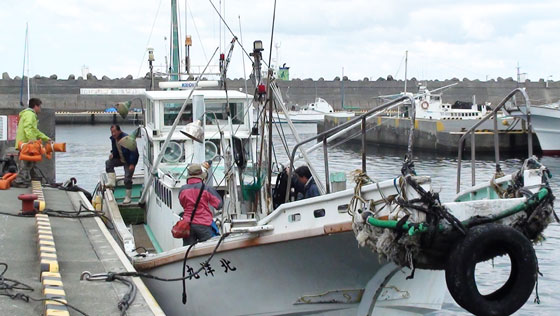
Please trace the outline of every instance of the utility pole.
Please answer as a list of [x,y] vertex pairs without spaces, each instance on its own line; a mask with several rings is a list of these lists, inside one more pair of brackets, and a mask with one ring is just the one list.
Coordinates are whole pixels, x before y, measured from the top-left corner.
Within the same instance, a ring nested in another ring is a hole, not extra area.
[[517,88],[519,88],[520,76],[520,72],[519,61],[517,64]]

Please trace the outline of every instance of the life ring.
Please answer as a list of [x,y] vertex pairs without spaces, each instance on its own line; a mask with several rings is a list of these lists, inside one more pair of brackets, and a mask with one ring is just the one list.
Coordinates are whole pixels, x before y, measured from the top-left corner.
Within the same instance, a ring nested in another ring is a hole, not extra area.
[[[475,315],[510,315],[523,306],[530,296],[535,285],[537,272],[537,261],[534,249],[531,242],[520,232],[513,227],[496,224],[486,224],[471,228],[463,240],[459,241],[448,257],[446,269],[446,282],[450,293],[458,304]],[[484,261],[503,254],[509,255],[511,263],[510,276],[504,285],[492,293],[485,295],[480,294],[475,281],[475,267],[477,263]]]
[[428,109],[429,105],[430,104],[426,101],[422,101],[421,103],[421,107],[425,110]]

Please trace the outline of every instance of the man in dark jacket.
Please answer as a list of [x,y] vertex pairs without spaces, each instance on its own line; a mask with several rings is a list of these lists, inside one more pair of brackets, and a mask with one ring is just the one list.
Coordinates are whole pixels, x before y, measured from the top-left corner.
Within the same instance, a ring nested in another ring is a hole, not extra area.
[[106,170],[108,178],[107,187],[114,187],[116,183],[116,176],[114,167],[120,166],[124,166],[125,177],[124,181],[126,192],[123,203],[131,203],[132,183],[132,178],[134,173],[135,167],[138,162],[139,154],[137,149],[131,150],[119,145],[119,141],[126,136],[129,136],[126,133],[122,132],[119,125],[112,125],[110,129],[112,137],[110,137],[112,148],[111,153],[108,160],[106,160]]
[[298,178],[299,182],[304,186],[304,194],[303,199],[314,197],[320,195],[318,188],[309,169],[309,167],[305,166],[299,166],[294,172]]

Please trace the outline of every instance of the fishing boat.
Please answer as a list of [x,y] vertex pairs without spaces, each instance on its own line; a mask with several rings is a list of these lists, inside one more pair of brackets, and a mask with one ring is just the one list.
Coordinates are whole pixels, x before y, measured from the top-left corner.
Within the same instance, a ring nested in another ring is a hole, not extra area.
[[[146,92],[146,123],[142,128],[144,169],[150,171],[135,178],[133,186],[133,203],[123,204],[124,189],[120,178],[115,189],[108,188],[105,174],[99,186],[103,195],[102,208],[113,223],[115,236],[138,271],[163,278],[180,275],[184,266],[188,281],[188,305],[181,304],[181,282],[162,282],[148,277],[144,279],[157,301],[168,315],[191,313],[199,315],[294,314],[360,314],[383,313],[389,315],[400,315],[404,309],[413,314],[420,314],[440,309],[445,291],[442,272],[418,271],[413,282],[406,280],[408,268],[399,267],[387,261],[379,260],[375,253],[357,247],[346,207],[354,191],[333,192],[321,184],[322,196],[298,201],[284,201],[280,192],[289,192],[285,182],[277,180],[288,175],[280,170],[273,173],[269,163],[273,156],[267,152],[273,137],[267,132],[274,119],[263,124],[258,121],[266,119],[267,90],[275,98],[281,95],[273,79],[264,87],[262,77],[257,84],[256,98],[237,91],[197,89],[196,83],[190,89]],[[200,243],[190,250],[171,235],[171,228],[183,210],[177,199],[188,176],[187,166],[190,162],[212,161],[209,183],[224,197],[224,209],[214,217],[221,235]],[[203,129],[200,143],[193,140],[195,124]],[[376,186],[365,190],[373,196],[378,195]],[[253,56],[260,56],[259,44],[255,43]],[[254,74],[260,73],[260,62],[256,58]],[[253,105],[260,116],[253,122]],[[285,104],[276,98],[272,103]],[[427,283],[431,291],[425,291]]]
[[[454,83],[446,86],[431,90],[422,85],[417,93],[405,92],[399,94],[379,96],[382,99],[388,99],[404,95],[410,95],[414,100],[415,110],[417,114],[417,119],[442,121],[448,126],[452,127],[457,126],[458,129],[467,128],[474,124],[472,120],[480,120],[488,113],[492,111],[491,103],[487,102],[484,104],[477,104],[474,96],[472,102],[456,101],[452,103],[443,102],[443,93],[440,91],[450,88],[458,83]],[[500,120],[499,129],[510,129],[514,122],[514,118],[503,113],[497,113]],[[407,115],[403,110],[391,112],[391,116],[402,116]],[[480,129],[492,129],[493,127],[488,124],[484,124]],[[453,120],[464,121],[466,122],[449,122]]]
[[[200,89],[200,81],[171,83],[167,85],[179,90],[146,92],[145,124],[142,128],[144,174],[134,178],[132,203],[123,203],[124,187],[120,178],[115,188],[108,187],[107,175],[102,175],[95,203],[110,219],[115,237],[138,272],[114,275],[140,276],[167,315],[404,315],[419,315],[439,310],[443,302],[446,282],[458,304],[472,312],[476,308],[460,300],[454,285],[467,280],[471,296],[477,293],[475,280],[454,279],[468,274],[470,268],[451,270],[446,263],[451,249],[469,249],[470,229],[514,217],[509,223],[519,223],[528,210],[538,210],[540,227],[529,230],[532,235],[521,240],[538,237],[550,220],[551,193],[547,188],[546,168],[534,162],[528,163],[519,176],[497,177],[486,184],[461,192],[453,203],[443,205],[432,190],[429,176],[417,176],[414,170],[412,148],[415,118],[414,99],[403,96],[375,108],[335,128],[304,140],[300,139],[290,116],[285,116],[297,144],[289,150],[289,168],[280,168],[280,161],[274,163],[273,140],[274,110],[287,114],[280,92],[270,71],[267,78],[261,78],[262,42],[255,40],[252,53],[253,75],[256,89],[253,95],[225,89]],[[325,179],[329,179],[328,143],[357,129],[365,139],[366,122],[402,105],[408,106],[409,144],[401,175],[379,182],[368,180],[364,146],[355,187],[335,192],[333,184],[322,181],[305,145],[318,139],[323,145]],[[224,209],[213,214],[220,235],[190,246],[172,237],[171,230],[183,211],[178,198],[181,188],[187,181],[189,163],[210,162],[208,185],[213,186],[224,199]],[[535,280],[536,266],[523,265],[513,267],[517,274],[496,295],[508,309],[489,306],[499,312],[518,310],[531,294],[534,283],[519,285],[519,281]],[[291,182],[298,152],[310,169],[322,195],[302,200],[292,198]],[[504,253],[497,251],[474,258],[481,261]],[[521,298],[510,296],[513,286],[522,288]],[[435,235],[437,244],[423,244],[425,238]],[[534,251],[531,244],[525,257],[534,259]],[[460,260],[471,254],[462,252],[457,255]],[[500,190],[513,194],[492,194]],[[534,190],[542,194],[532,197]]]
[[[286,170],[278,168],[280,162],[273,163],[272,125],[275,121],[272,106],[282,108],[281,94],[272,77],[262,78],[261,63],[262,42],[255,40],[252,54],[253,76],[256,89],[254,95],[220,88],[202,89],[201,73],[196,82],[169,81],[162,84],[174,90],[146,91],[145,122],[140,129],[144,145],[142,152],[145,174],[134,177],[131,203],[125,204],[122,176],[113,189],[108,186],[107,176],[103,174],[96,193],[95,206],[106,213],[112,224],[114,236],[167,315],[229,315],[268,314],[283,315],[306,314],[328,315],[381,313],[387,315],[420,314],[440,309],[445,291],[442,271],[418,271],[413,282],[406,280],[409,269],[378,258],[377,254],[357,246],[347,210],[348,201],[354,194],[352,190],[333,192],[320,181],[311,161],[303,154],[324,195],[300,201],[284,200],[283,192],[289,192]],[[225,200],[223,210],[215,212],[215,219],[220,235],[190,247],[184,246],[182,240],[173,238],[171,230],[183,211],[178,199],[179,193],[188,176],[187,165],[204,161],[211,162],[207,185],[213,186]],[[181,279],[185,279],[189,290],[182,293]],[[376,187],[368,187],[368,194],[378,195]],[[178,67],[172,66],[171,74],[178,72]],[[220,59],[225,66],[229,57]],[[222,79],[228,67],[222,67]],[[288,124],[293,128],[289,115]]]
[[349,118],[355,115],[353,112],[343,111],[334,111],[333,107],[325,100],[323,98],[317,97],[314,102],[308,104],[299,110],[289,110],[286,115],[282,112],[277,113],[277,117],[279,122],[283,123],[287,122],[286,116],[289,116],[292,122],[297,123],[318,123],[323,121],[325,116],[326,115],[343,118]]
[[[249,155],[246,169],[216,162],[211,169],[215,188],[224,196],[225,208],[216,218],[223,238],[218,236],[194,246],[188,255],[185,268],[188,276],[188,305],[181,304],[181,282],[163,282],[147,278],[143,280],[167,315],[181,315],[186,312],[199,315],[294,314],[359,314],[380,313],[399,316],[403,310],[418,314],[438,310],[441,306],[445,290],[442,272],[418,271],[414,281],[406,281],[409,270],[385,261],[380,261],[375,253],[357,247],[347,208],[348,202],[354,194],[353,190],[331,193],[309,199],[284,203],[275,208],[268,201],[272,195],[262,188],[247,190],[248,186],[255,185],[251,169],[254,155]],[[193,141],[177,132],[171,137],[169,150],[161,146],[165,137],[165,115],[153,118],[160,123],[150,122],[151,113],[165,113],[165,104],[174,98],[185,97],[189,91],[158,91],[147,93],[148,100],[144,155],[146,169],[157,160],[150,158],[158,156],[157,147],[166,152],[152,180],[146,176],[135,184],[139,194],[142,186],[148,188],[145,209],[138,211],[146,213],[144,225],[137,225],[130,231],[123,217],[138,209],[138,204],[124,205],[121,198],[124,194],[123,187],[104,190],[103,210],[111,218],[120,242],[137,270],[162,277],[180,276],[187,247],[182,247],[182,240],[172,238],[171,227],[179,220],[182,209],[178,202],[179,190],[186,180],[185,168],[196,150]],[[232,137],[227,133],[213,133],[211,129],[219,126],[208,124],[205,130],[205,142],[219,141],[222,154],[229,146],[219,137]],[[246,135],[247,147],[254,145],[257,137],[250,134],[250,120],[233,128],[239,130],[234,137]],[[193,109],[198,100],[208,102],[207,110],[223,91],[202,91],[193,100]],[[219,180],[241,174],[235,189]],[[371,186],[363,191],[368,196],[380,196],[376,186]],[[244,101],[247,96],[231,93],[229,102]],[[155,250],[138,256],[138,247]],[[142,243],[136,236],[145,234],[150,241]],[[138,203],[141,196],[133,194]],[[143,228],[145,233],[134,232]],[[203,271],[194,273],[201,266]],[[431,291],[425,291],[427,283]]]
[[[405,95],[409,96],[414,99],[414,103],[417,119],[423,120],[438,121],[445,124],[446,130],[457,131],[463,131],[473,125],[473,120],[481,120],[488,113],[492,111],[491,103],[487,102],[483,104],[478,104],[474,95],[471,102],[461,101],[456,101],[453,103],[444,103],[443,98],[443,91],[458,84],[454,83],[431,90],[425,85],[419,85],[417,94],[407,91],[407,75],[408,51],[405,52],[405,69],[404,92],[397,94],[378,96],[382,100],[393,99]],[[510,130],[515,127],[517,123],[515,119],[502,113],[497,113],[500,119],[500,123],[498,127],[501,130]],[[399,107],[397,111],[393,111],[388,115],[394,117],[399,117],[409,115]],[[494,128],[489,122],[480,126],[480,129],[490,130]]]
[[450,120],[454,119],[459,120],[474,120],[483,118],[491,109],[490,104],[479,105],[474,102],[465,102],[457,101],[452,104],[443,102],[442,93],[436,93],[436,92],[450,87],[456,84],[454,84],[430,91],[426,86],[420,86],[418,94],[415,97],[415,105],[418,117],[418,118],[440,120]]
[[542,151],[544,155],[560,155],[560,143],[558,140],[560,136],[560,102],[555,103],[540,105],[533,105],[529,108],[525,106],[511,111],[511,115],[527,120],[529,116],[531,125],[538,138]]
[[[461,306],[477,314],[484,314],[477,306],[502,314],[510,314],[522,306],[532,292],[536,275],[536,258],[530,240],[537,240],[553,217],[551,204],[553,197],[547,182],[549,175],[544,167],[532,156],[517,173],[501,175],[497,158],[497,175],[488,182],[460,191],[460,164],[458,174],[458,193],[453,202],[441,203],[432,189],[429,177],[416,175],[412,166],[412,153],[410,144],[401,175],[385,181],[375,182],[367,180],[365,157],[362,162],[362,172],[355,188],[332,193],[327,184],[323,196],[292,202],[288,197],[278,206],[267,204],[266,184],[253,192],[253,200],[237,195],[241,203],[233,203],[231,194],[247,192],[240,183],[235,191],[228,191],[228,186],[217,186],[229,206],[219,217],[221,236],[198,244],[189,250],[171,237],[170,228],[179,219],[178,190],[185,180],[178,175],[185,171],[164,164],[150,183],[145,227],[154,246],[139,245],[125,225],[116,221],[127,206],[119,202],[119,189],[104,191],[105,201],[102,208],[111,216],[122,244],[129,240],[128,254],[136,269],[148,275],[171,278],[185,271],[188,285],[188,305],[181,305],[181,282],[164,282],[148,277],[143,279],[159,303],[169,315],[192,313],[203,315],[228,314],[314,314],[401,315],[403,311],[413,314],[422,314],[439,309],[442,304],[446,283],[452,295]],[[513,263],[512,275],[497,295],[478,296],[472,271],[477,263],[502,254],[510,255]],[[296,153],[306,143],[319,139],[326,139],[360,126],[364,121],[411,99],[403,97],[371,110],[339,127],[298,143],[291,151],[291,165],[296,159]],[[487,237],[507,236],[484,246],[499,248],[493,253],[481,252],[471,260],[472,254],[464,252],[480,242],[470,235],[480,231]],[[426,245],[422,241],[430,230],[438,232],[433,243]],[[146,144],[156,140],[150,134],[164,136],[162,131],[148,130]],[[252,212],[242,208],[260,199],[261,207]],[[149,95],[155,99],[147,103],[157,109],[156,95],[169,98],[168,92]],[[138,246],[156,249],[153,253],[137,254]],[[453,265],[446,264],[454,256],[458,256]],[[459,261],[469,263],[454,270]],[[474,299],[465,301],[462,294]],[[485,118],[495,117],[490,112]]]

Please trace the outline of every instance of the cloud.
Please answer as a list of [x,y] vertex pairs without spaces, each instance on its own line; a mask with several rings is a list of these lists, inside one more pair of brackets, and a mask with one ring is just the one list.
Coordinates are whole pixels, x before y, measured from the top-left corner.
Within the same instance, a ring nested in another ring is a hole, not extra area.
[[[285,0],[277,2],[274,42],[282,44],[278,51],[280,63],[288,63],[292,77],[330,79],[341,75],[342,69],[352,79],[385,77],[389,74],[402,78],[404,74],[403,56],[405,49],[409,51],[408,74],[420,79],[471,78],[479,79],[514,76],[517,64],[533,79],[548,76],[551,70],[560,67],[554,52],[560,51],[554,39],[560,30],[557,14],[560,10],[560,2],[551,0],[537,1],[518,0],[505,2],[488,0],[454,1],[426,0],[421,2],[410,0],[381,1],[349,0]],[[164,68],[169,49],[169,2],[162,0],[58,0],[6,0],[0,18],[12,31],[0,33],[0,47],[4,60],[0,65],[0,72],[8,71],[12,76],[21,72],[25,20],[30,22],[31,73],[44,74],[57,73],[62,78],[71,73],[79,74],[82,65],[88,65],[96,76],[122,77],[130,74],[143,76],[147,71],[145,52],[147,46],[155,48],[157,66]],[[193,36],[192,64],[204,65],[221,40],[224,52],[233,36],[220,25],[217,14],[208,1],[189,1],[190,11],[185,18],[183,1],[178,1],[181,11],[180,46],[183,51],[184,27],[186,20],[189,34]],[[272,24],[273,1],[254,2],[230,0],[221,2],[226,4],[224,17],[235,34],[240,37],[239,22],[240,17],[244,44],[249,51],[254,40],[261,39],[265,46],[264,56],[266,61],[271,53],[276,58],[276,48],[270,49],[270,32]],[[229,77],[243,77],[242,52],[236,45],[230,66]],[[250,73],[250,64],[246,59],[245,72]]]

